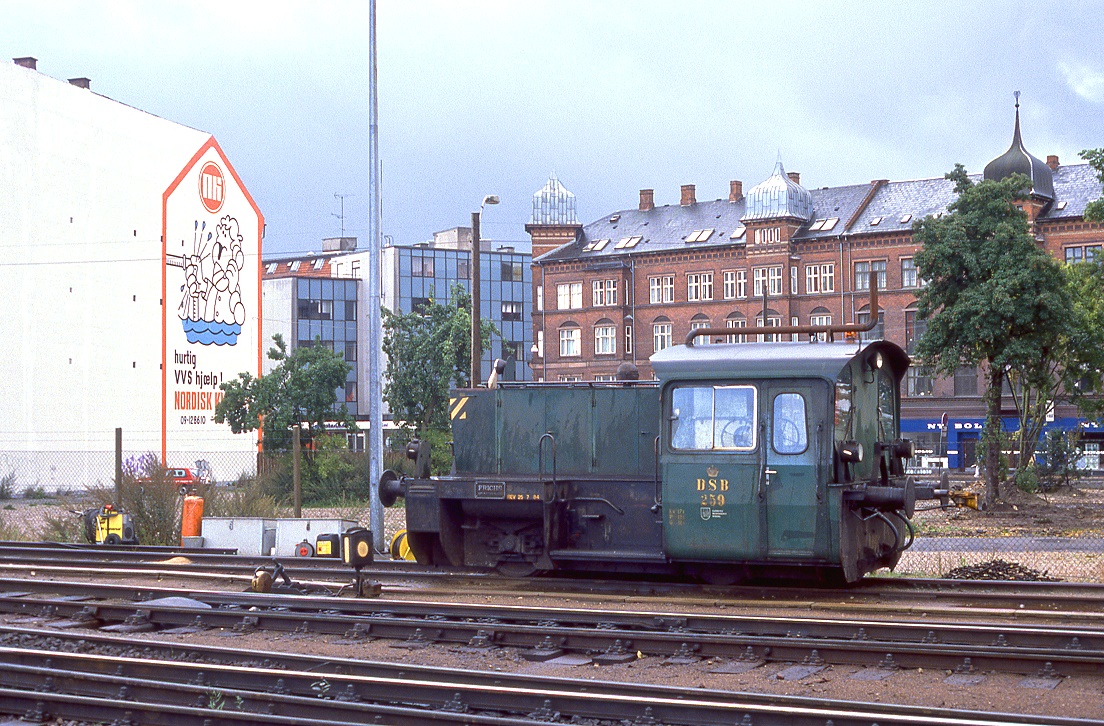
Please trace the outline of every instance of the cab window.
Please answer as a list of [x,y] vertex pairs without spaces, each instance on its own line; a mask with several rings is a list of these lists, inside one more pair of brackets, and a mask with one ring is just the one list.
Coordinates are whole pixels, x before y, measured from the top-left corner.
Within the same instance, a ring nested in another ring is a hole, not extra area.
[[798,393],[781,393],[774,398],[773,407],[773,422],[772,445],[775,451],[780,454],[800,454],[808,447],[806,406],[804,397]]
[[671,409],[670,447],[676,450],[717,450],[750,451],[756,448],[756,390],[754,386],[743,385],[727,386],[682,386],[672,390]]

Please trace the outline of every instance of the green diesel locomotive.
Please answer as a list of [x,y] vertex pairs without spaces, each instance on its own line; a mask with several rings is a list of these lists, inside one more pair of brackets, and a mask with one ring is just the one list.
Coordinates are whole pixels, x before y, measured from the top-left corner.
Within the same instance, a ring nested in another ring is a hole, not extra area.
[[912,541],[911,517],[916,499],[948,499],[946,485],[918,486],[904,471],[913,447],[899,436],[899,388],[910,360],[902,349],[889,341],[859,342],[855,335],[867,326],[741,328],[744,336],[802,333],[825,342],[694,343],[697,337],[732,339],[732,329],[694,330],[684,344],[656,353],[650,360],[658,380],[555,384],[516,383],[454,391],[450,407],[454,440],[454,470],[448,476],[429,476],[428,446],[414,441],[408,451],[417,471],[409,478],[386,472],[379,488],[386,504],[404,495],[409,546],[419,563],[493,568],[516,576],[551,570],[660,573],[725,582],[758,577],[849,583],[880,567],[892,568]]

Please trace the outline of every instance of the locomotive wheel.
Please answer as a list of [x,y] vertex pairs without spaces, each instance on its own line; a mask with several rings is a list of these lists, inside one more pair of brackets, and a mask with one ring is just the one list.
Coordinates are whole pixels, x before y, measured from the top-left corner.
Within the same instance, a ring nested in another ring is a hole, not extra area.
[[538,571],[536,564],[529,561],[520,556],[511,556],[507,555],[502,557],[494,566],[495,571],[504,576],[510,578],[526,578],[531,576]]

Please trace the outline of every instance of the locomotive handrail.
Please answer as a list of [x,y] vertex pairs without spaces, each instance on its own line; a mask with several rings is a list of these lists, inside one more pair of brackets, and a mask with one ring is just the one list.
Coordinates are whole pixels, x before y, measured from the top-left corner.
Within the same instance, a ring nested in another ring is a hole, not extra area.
[[551,432],[547,432],[540,437],[538,444],[538,474],[543,474],[544,442],[547,438],[551,442],[552,458],[552,495],[549,503],[556,501],[557,497],[556,464],[556,442],[555,438]]
[[655,486],[653,511],[657,511],[662,504],[662,486],[660,472],[659,456],[660,442],[660,436],[656,436],[654,440],[654,480]]
[[[744,336],[762,334],[809,334],[810,336],[822,333],[826,334],[829,342],[833,342],[835,333],[861,333],[870,331],[877,326],[880,311],[878,302],[877,273],[871,271],[869,282],[870,320],[864,324],[814,325],[782,326],[772,327],[767,325],[741,328],[698,328],[688,332],[685,341],[686,347],[693,347],[693,342],[697,337],[718,335],[731,336],[739,335]],[[764,293],[764,308],[767,299]],[[764,314],[764,324],[767,319]]]

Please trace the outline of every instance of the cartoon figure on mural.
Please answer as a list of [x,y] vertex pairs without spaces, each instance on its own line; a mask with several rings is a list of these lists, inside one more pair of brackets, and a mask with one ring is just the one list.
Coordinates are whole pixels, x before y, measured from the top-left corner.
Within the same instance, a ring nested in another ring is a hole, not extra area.
[[177,311],[189,342],[207,345],[235,345],[246,317],[246,310],[241,297],[239,276],[244,265],[243,240],[237,219],[227,215],[222,217],[212,231],[206,229],[207,223],[196,220],[192,254],[183,256],[171,262],[183,268],[185,281],[181,288],[182,298]]

